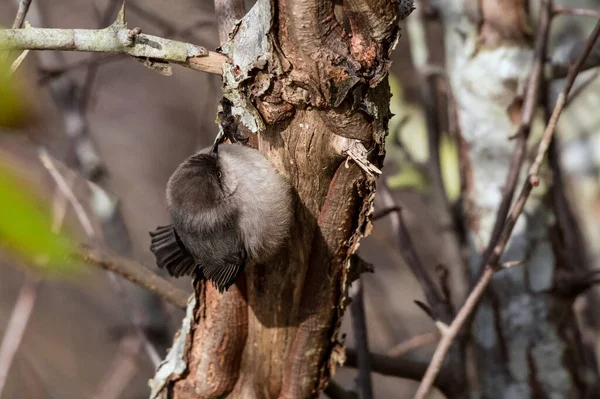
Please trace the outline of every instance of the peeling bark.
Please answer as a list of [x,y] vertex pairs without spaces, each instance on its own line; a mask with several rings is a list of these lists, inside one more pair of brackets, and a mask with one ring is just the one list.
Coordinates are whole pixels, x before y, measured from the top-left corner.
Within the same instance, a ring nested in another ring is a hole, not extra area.
[[336,366],[344,359],[343,346],[337,336],[343,314],[346,308],[351,259],[362,237],[370,233],[370,218],[375,191],[375,179],[361,170],[342,150],[358,139],[369,151],[368,160],[380,168],[385,153],[383,145],[387,132],[390,93],[387,81],[390,54],[399,36],[398,21],[410,13],[412,4],[409,0],[393,1],[350,2],[345,14],[351,23],[351,36],[342,28],[335,17],[333,2],[310,0],[259,0],[234,29],[222,50],[233,62],[224,66],[224,103],[221,128],[226,135],[232,133],[231,120],[237,122],[234,134],[258,133],[249,137],[249,144],[258,148],[291,183],[295,192],[295,221],[286,245],[269,265],[249,264],[234,288],[221,297],[210,284],[196,284],[196,295],[199,305],[194,311],[194,326],[189,332],[185,372],[173,374],[160,394],[164,397],[183,398],[295,398],[316,397],[325,387]]

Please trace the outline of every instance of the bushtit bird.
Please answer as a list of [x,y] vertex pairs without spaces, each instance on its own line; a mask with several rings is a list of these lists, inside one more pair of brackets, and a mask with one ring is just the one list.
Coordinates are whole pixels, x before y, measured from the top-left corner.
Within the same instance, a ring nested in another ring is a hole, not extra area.
[[220,144],[201,151],[184,161],[175,171],[168,181],[166,192],[168,209],[172,219],[172,225],[159,227],[151,234],[151,250],[155,256],[159,267],[166,268],[171,275],[176,277],[198,273],[201,277],[209,279],[222,292],[233,284],[248,260],[259,263],[268,261],[279,248],[288,233],[292,216],[292,201],[290,185],[273,167],[265,157],[257,151],[239,144]]

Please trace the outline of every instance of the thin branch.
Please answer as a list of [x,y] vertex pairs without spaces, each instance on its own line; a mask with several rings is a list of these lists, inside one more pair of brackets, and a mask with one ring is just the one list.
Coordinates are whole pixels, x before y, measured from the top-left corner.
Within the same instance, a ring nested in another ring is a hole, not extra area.
[[94,238],[95,234],[93,226],[85,210],[82,205],[73,193],[66,180],[58,170],[48,153],[44,148],[38,148],[38,155],[43,165],[48,171],[55,182],[58,188],[68,200],[72,206],[81,225],[83,227],[86,234],[89,238]]
[[563,15],[581,16],[592,17],[598,19],[600,18],[600,11],[591,9],[574,8],[556,5],[553,9],[554,14]]
[[119,275],[124,278],[138,285],[147,289],[154,294],[159,296],[167,302],[180,309],[185,310],[187,305],[188,295],[182,290],[172,284],[157,274],[140,264],[96,248],[85,248],[80,255],[86,263],[96,266]]
[[600,18],[587,41],[585,49],[582,55],[569,73],[566,84],[562,91],[559,95],[553,112],[542,137],[537,155],[529,171],[531,184],[536,187],[539,183],[538,174],[545,156],[547,152],[559,118],[567,101],[567,98],[572,88],[576,78],[581,68],[595,44],[600,34]]
[[5,386],[10,369],[15,355],[19,347],[32,312],[36,301],[38,291],[39,281],[38,277],[29,276],[25,276],[25,278],[11,316],[8,323],[0,348],[0,397]]
[[405,225],[400,209],[395,202],[391,193],[385,182],[382,182],[379,192],[386,208],[391,209],[391,220],[393,228],[396,233],[399,248],[401,255],[420,284],[428,304],[432,309],[435,318],[443,321],[449,323],[452,318],[448,305],[436,285],[423,265],[413,243],[409,233]]
[[10,70],[11,73],[14,73],[21,65],[29,53],[29,50],[25,50],[21,52],[21,53],[14,61],[11,65]]
[[[383,375],[419,381],[423,378],[427,368],[427,363],[422,361],[405,357],[392,357],[380,354],[370,353],[369,357],[372,367],[373,372]],[[437,376],[435,384],[443,393],[451,392],[451,387],[455,382],[452,378],[450,373],[443,369]],[[358,368],[358,363],[357,352],[353,349],[347,347],[346,352],[346,359],[343,367]]]
[[392,357],[398,357],[402,356],[411,351],[432,343],[436,342],[439,338],[439,332],[429,332],[414,336],[399,343],[393,347],[388,351],[388,355]]
[[323,392],[332,399],[359,399],[358,395],[353,392],[349,391],[345,389],[339,384],[335,380],[330,379],[327,386]]
[[375,221],[383,218],[394,212],[400,212],[401,208],[397,206],[393,206],[395,207],[390,207],[377,211],[374,212],[371,218],[371,220]]
[[54,29],[40,28],[0,30],[0,50],[54,50],[111,53],[123,53],[134,57],[175,63],[196,70],[210,73],[221,74],[221,66],[228,59],[220,54],[208,51],[203,47],[191,44],[140,33],[138,34],[135,29],[130,30],[127,26],[123,8],[116,22],[104,29]]
[[21,0],[19,1],[18,10],[16,16],[12,25],[12,29],[18,29],[22,27],[24,22],[31,3],[31,0]]
[[[29,10],[31,4],[31,0],[18,0],[18,10],[12,25],[12,29],[18,29],[22,28],[25,21],[25,18]],[[12,64],[10,68],[11,73],[14,73],[20,66],[29,53],[29,50],[25,50],[21,52],[21,53]],[[6,57],[9,54],[3,54],[2,58]]]
[[536,158],[529,170],[529,178],[525,181],[519,196],[504,226],[499,242],[495,247],[480,279],[470,294],[447,331],[442,337],[435,351],[428,368],[416,394],[414,399],[424,399],[432,386],[448,351],[453,341],[460,331],[463,325],[475,308],[497,269],[498,261],[506,246],[518,218],[521,214],[533,188],[539,184],[538,173],[546,154],[555,130],[557,122],[563,109],[576,77],[589,53],[600,35],[600,19],[589,38],[583,54],[576,64],[569,73],[567,83],[558,98],[552,114],[539,145]]
[[360,396],[361,399],[373,399],[373,391],[371,377],[371,368],[369,356],[368,334],[365,311],[363,286],[361,276],[357,280],[353,282],[350,288],[350,296],[352,300],[350,307],[352,327],[355,338],[359,369],[358,381]]

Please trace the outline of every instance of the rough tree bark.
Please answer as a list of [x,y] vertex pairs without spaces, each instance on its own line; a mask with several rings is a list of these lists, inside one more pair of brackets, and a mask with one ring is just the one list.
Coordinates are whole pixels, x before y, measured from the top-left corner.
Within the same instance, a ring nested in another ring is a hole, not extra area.
[[[582,267],[568,242],[568,235],[561,224],[561,204],[557,204],[556,190],[552,190],[552,182],[558,182],[549,169],[542,176],[542,183],[534,192],[517,224],[501,261],[524,260],[524,265],[500,272],[494,278],[482,300],[474,319],[472,334],[474,340],[478,375],[482,398],[575,398],[592,397],[591,390],[597,380],[597,372],[591,377],[585,375],[585,364],[572,305],[576,292],[568,291]],[[441,10],[445,24],[447,68],[455,100],[460,130],[467,149],[463,155],[467,165],[467,224],[471,249],[470,272],[475,279],[479,274],[486,247],[492,236],[498,208],[502,199],[513,156],[525,157],[525,167],[521,169],[519,181],[525,178],[528,162],[524,145],[527,135],[523,133],[512,141],[508,139],[526,117],[520,112],[527,78],[534,60],[534,35],[527,3],[521,0],[481,1],[442,1]],[[522,146],[521,155],[515,154],[515,148]],[[552,5],[542,0],[542,8]]]
[[197,398],[237,397],[242,398],[300,398],[317,396],[343,357],[343,346],[337,337],[342,315],[346,307],[351,255],[358,249],[360,239],[370,232],[370,217],[375,190],[375,178],[348,158],[347,151],[357,155],[364,145],[369,162],[380,167],[384,156],[384,139],[387,133],[390,93],[387,81],[391,53],[399,36],[398,22],[412,11],[411,0],[345,0],[342,8],[327,0],[259,0],[236,27],[222,50],[232,61],[224,66],[224,96],[221,128],[230,134],[233,125],[240,137],[252,131],[250,143],[258,148],[293,185],[296,196],[295,221],[286,246],[269,265],[248,264],[243,277],[223,296],[212,285],[195,282],[196,294],[190,301],[183,328],[167,358],[152,381],[152,397]]

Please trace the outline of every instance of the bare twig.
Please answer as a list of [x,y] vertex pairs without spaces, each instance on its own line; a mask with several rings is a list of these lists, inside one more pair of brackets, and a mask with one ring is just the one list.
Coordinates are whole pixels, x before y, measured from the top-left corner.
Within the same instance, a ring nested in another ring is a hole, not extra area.
[[[18,10],[12,25],[12,29],[18,29],[22,28],[28,11],[32,0],[18,0]],[[12,64],[10,68],[11,73],[14,73],[19,67],[27,56],[30,50],[24,50],[16,59]],[[3,58],[8,54],[2,56]]]
[[167,302],[180,309],[186,310],[188,295],[182,290],[167,281],[147,268],[133,261],[108,253],[97,248],[87,248],[82,251],[81,257],[88,263],[119,275],[124,278],[147,289],[154,294],[158,295]]
[[424,293],[426,299],[433,312],[435,318],[447,323],[453,318],[445,299],[425,268],[421,262],[404,222],[400,209],[395,202],[385,182],[382,182],[379,191],[385,207],[391,210],[391,220],[393,229],[396,233],[399,247],[401,255],[419,282]]
[[[423,377],[427,368],[427,363],[423,361],[412,359],[407,356],[403,357],[392,357],[380,354],[370,353],[369,356],[373,372],[383,375],[413,380],[420,381]],[[452,386],[456,382],[452,378],[451,374],[448,370],[444,369],[437,375],[435,384],[441,391],[446,393],[451,392]],[[358,368],[357,352],[353,349],[347,347],[346,352],[346,360],[343,367],[347,367]]]
[[413,350],[435,342],[439,339],[439,332],[429,332],[414,336],[397,344],[388,351],[388,355],[394,357],[399,357]]
[[350,296],[352,300],[350,307],[352,326],[355,338],[359,369],[358,380],[359,390],[361,399],[373,399],[373,393],[371,375],[371,368],[369,356],[368,334],[364,303],[364,296],[361,276],[357,280],[353,282],[350,288]]
[[330,378],[327,386],[323,392],[332,399],[359,399],[357,395],[353,392],[351,392],[345,389],[339,384]]
[[220,54],[208,51],[202,47],[191,44],[140,33],[135,38],[131,38],[129,34],[130,30],[127,26],[125,18],[124,9],[122,9],[116,22],[104,29],[52,29],[40,28],[0,30],[0,50],[54,50],[117,53],[121,53],[140,58],[157,60],[175,63],[196,70],[210,73],[221,74],[221,67],[227,58]]
[[35,304],[38,291],[39,281],[38,277],[29,276],[25,276],[25,278],[8,324],[0,347],[0,396],[5,386],[10,369],[15,355],[19,347]]
[[18,29],[22,27],[24,22],[31,3],[31,0],[20,0],[19,2],[17,14],[16,15],[14,21],[12,25],[12,29]]
[[59,189],[68,200],[75,212],[77,217],[87,236],[92,239],[95,238],[95,234],[93,226],[85,210],[79,201],[75,196],[65,179],[56,167],[53,161],[46,150],[43,148],[39,148],[38,153],[40,159],[43,165],[48,171]]
[[374,221],[381,219],[387,216],[391,213],[396,212],[401,212],[401,208],[397,206],[393,207],[390,207],[377,211],[374,212],[371,218]]
[[564,107],[566,100],[580,69],[595,43],[600,35],[600,19],[588,39],[584,52],[574,67],[570,70],[565,87],[558,97],[554,110],[545,130],[539,145],[536,158],[529,170],[529,178],[525,181],[518,198],[508,218],[507,218],[498,242],[491,254],[483,273],[462,307],[449,327],[448,331],[442,336],[423,379],[416,394],[414,399],[424,399],[433,384],[446,355],[453,341],[458,334],[463,325],[475,308],[497,269],[498,261],[504,250],[517,220],[521,214],[532,190],[539,182],[538,173],[546,154],[555,130],[557,121]]
[[584,52],[576,64],[572,68],[568,75],[566,84],[562,91],[559,95],[553,112],[542,137],[537,155],[529,171],[530,177],[530,181],[533,186],[537,186],[539,182],[538,174],[551,141],[559,118],[567,101],[567,98],[572,88],[576,78],[582,66],[600,34],[600,19],[589,37]]
[[25,50],[21,52],[21,53],[12,63],[10,68],[10,72],[13,73],[18,69],[29,53],[29,50]]
[[215,12],[218,25],[220,43],[222,45],[228,40],[229,34],[232,30],[237,20],[242,19],[245,14],[245,7],[244,0],[215,0]]
[[600,13],[598,10],[588,9],[574,8],[556,5],[554,6],[553,11],[555,14],[564,15],[583,16],[596,18],[596,19],[600,18]]

